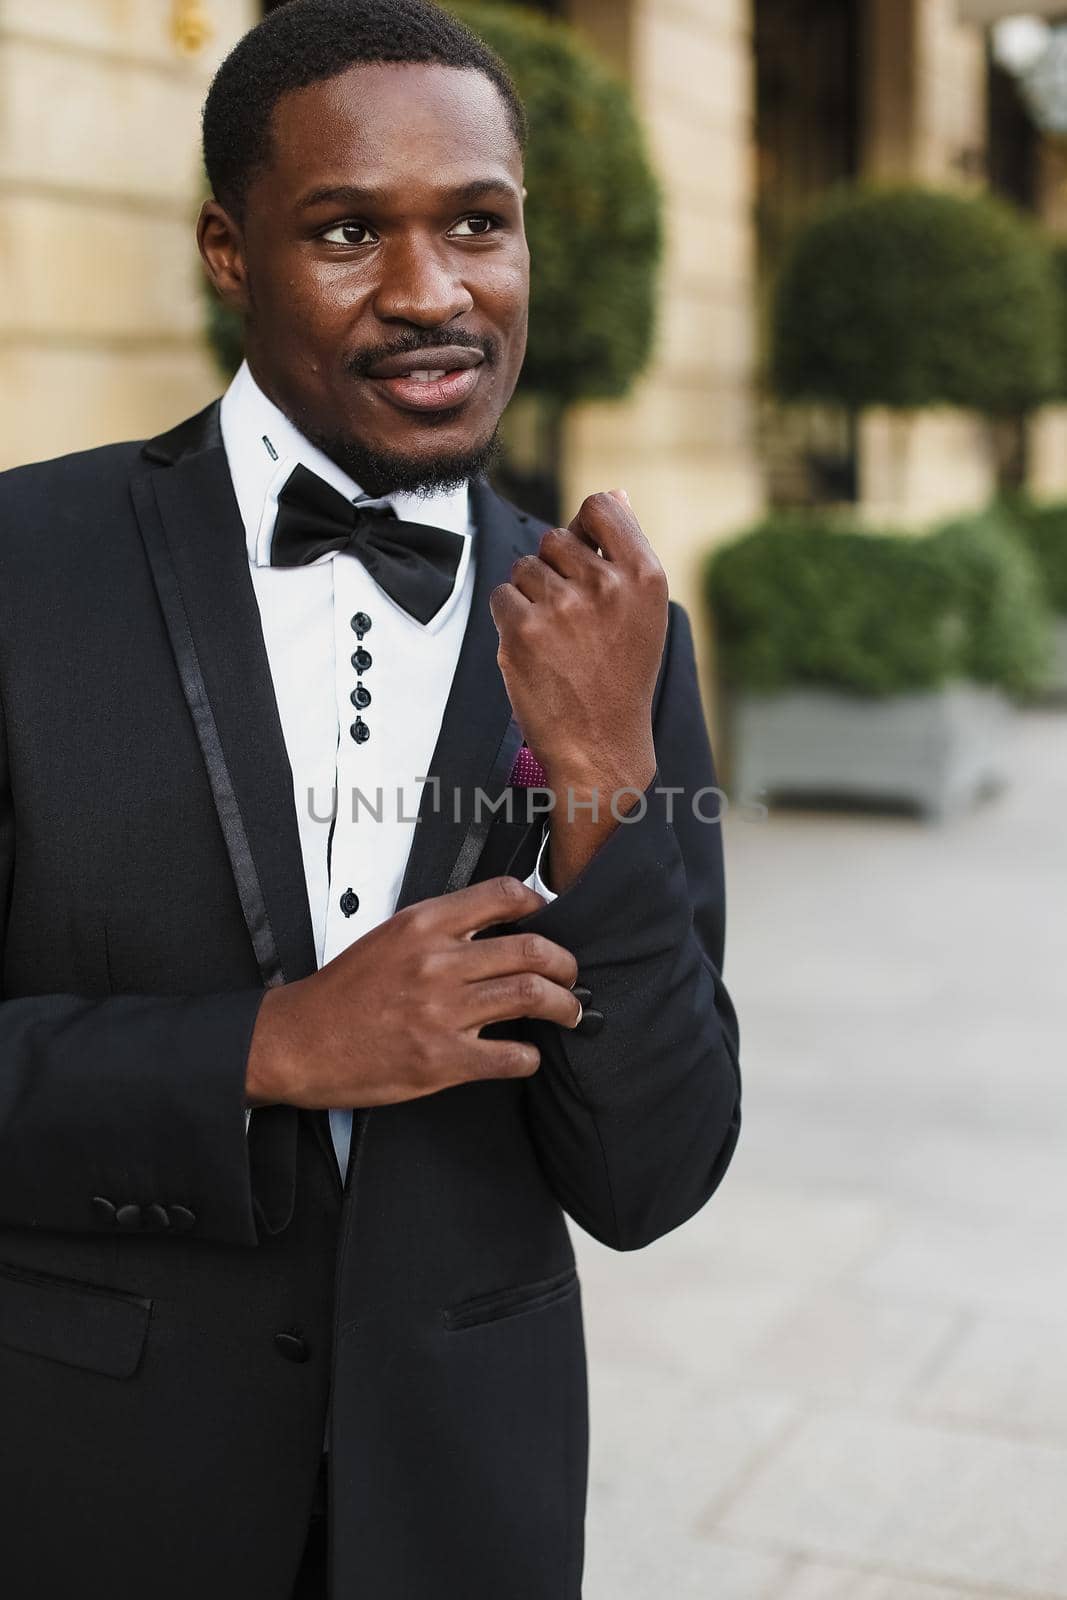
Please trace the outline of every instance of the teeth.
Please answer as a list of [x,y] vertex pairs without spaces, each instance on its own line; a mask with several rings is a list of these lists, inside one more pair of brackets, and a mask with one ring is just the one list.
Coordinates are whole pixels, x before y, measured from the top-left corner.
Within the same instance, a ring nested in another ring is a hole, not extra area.
[[444,370],[420,370],[409,373],[409,377],[413,380],[422,383],[427,383],[442,380],[447,374]]

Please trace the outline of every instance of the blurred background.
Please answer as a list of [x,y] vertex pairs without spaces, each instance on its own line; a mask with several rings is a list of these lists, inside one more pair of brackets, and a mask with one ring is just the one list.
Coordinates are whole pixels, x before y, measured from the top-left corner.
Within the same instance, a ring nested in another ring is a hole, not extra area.
[[[962,1596],[1067,1598],[1067,1317],[1064,1042],[1067,941],[1067,5],[969,0],[561,0],[536,6],[456,5],[507,58],[532,111],[529,220],[535,277],[530,358],[507,424],[501,487],[547,516],[568,518],[593,488],[626,487],[695,626],[707,709],[724,784],[729,903],[727,979],[741,1013],[746,1127],[728,1180],[700,1217],[645,1253],[621,1258],[578,1236],[591,1357],[593,1445],[586,1600],[946,1600]],[[197,151],[199,106],[218,59],[265,8],[251,0],[0,0],[0,468],[161,429],[220,393],[240,345],[204,291],[190,229],[204,188]]]

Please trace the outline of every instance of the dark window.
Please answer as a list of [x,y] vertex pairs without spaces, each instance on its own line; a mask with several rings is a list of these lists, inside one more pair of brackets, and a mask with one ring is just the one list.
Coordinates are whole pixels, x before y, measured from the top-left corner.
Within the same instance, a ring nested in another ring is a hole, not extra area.
[[[774,282],[789,236],[829,188],[856,177],[860,166],[861,0],[755,0],[757,184],[756,225],[762,364],[766,369]],[[777,407],[765,384],[759,431],[767,491],[774,504],[850,500],[856,495],[856,444],[854,423],[835,408]]]

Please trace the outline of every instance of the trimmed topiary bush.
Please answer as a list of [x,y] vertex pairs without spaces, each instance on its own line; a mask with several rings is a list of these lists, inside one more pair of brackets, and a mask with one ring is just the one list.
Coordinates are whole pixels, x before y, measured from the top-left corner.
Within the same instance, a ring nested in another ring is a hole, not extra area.
[[959,678],[998,686],[1014,694],[1028,693],[1042,683],[1048,648],[1048,617],[1032,563],[999,521],[987,515],[956,522],[925,537],[869,532],[809,516],[775,516],[711,556],[706,571],[706,595],[714,618],[722,677],[729,687],[771,693],[804,684],[878,697],[934,689]]
[[776,292],[773,327],[773,379],[782,398],[828,401],[854,410],[875,405],[906,409],[947,403],[1002,416],[1028,410],[1054,394],[1060,381],[1062,319],[1056,270],[1047,246],[1021,215],[999,200],[907,187],[858,187],[837,191],[798,233],[787,252]]
[[927,542],[952,573],[965,621],[960,669],[972,681],[1000,687],[1019,697],[1035,692],[1042,685],[1049,660],[1051,615],[1040,572],[1031,554],[1022,546],[1005,514],[994,508],[984,513],[951,520],[933,532]]
[[456,4],[450,7],[505,60],[526,106],[531,131],[526,168],[526,223],[531,252],[530,338],[522,389],[565,403],[581,398],[621,397],[648,362],[653,343],[658,263],[662,249],[661,194],[649,163],[643,131],[627,87],[610,74],[573,28],[512,5]]
[[[454,5],[450,8],[503,57],[527,107],[531,134],[526,166],[526,221],[532,259],[529,345],[520,388],[563,405],[578,399],[621,397],[649,360],[653,344],[658,264],[662,246],[661,199],[629,90],[609,73],[573,28],[511,5]],[[209,288],[208,335],[224,371],[232,374],[242,357],[239,322],[222,308]]]
[[714,553],[707,569],[707,594],[714,615],[721,673],[727,685],[770,693],[800,683],[838,687],[873,696],[934,686],[949,680],[958,666],[961,620],[949,572],[923,541],[868,532],[801,515],[779,515]]
[[1047,598],[1055,612],[1067,616],[1067,502],[1038,504],[1021,497],[1005,501],[1002,514],[1009,520],[1031,554],[1041,574]]

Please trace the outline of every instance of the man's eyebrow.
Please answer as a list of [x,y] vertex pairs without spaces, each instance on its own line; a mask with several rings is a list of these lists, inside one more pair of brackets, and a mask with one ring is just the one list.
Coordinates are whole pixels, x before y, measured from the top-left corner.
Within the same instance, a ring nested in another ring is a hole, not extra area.
[[[311,190],[298,201],[298,208],[304,210],[327,204],[340,203],[355,209],[382,205],[388,198],[386,191],[353,185],[327,185]],[[511,181],[503,177],[478,179],[442,193],[442,199],[456,205],[473,204],[488,195],[504,195],[514,199],[519,198],[519,191]]]

